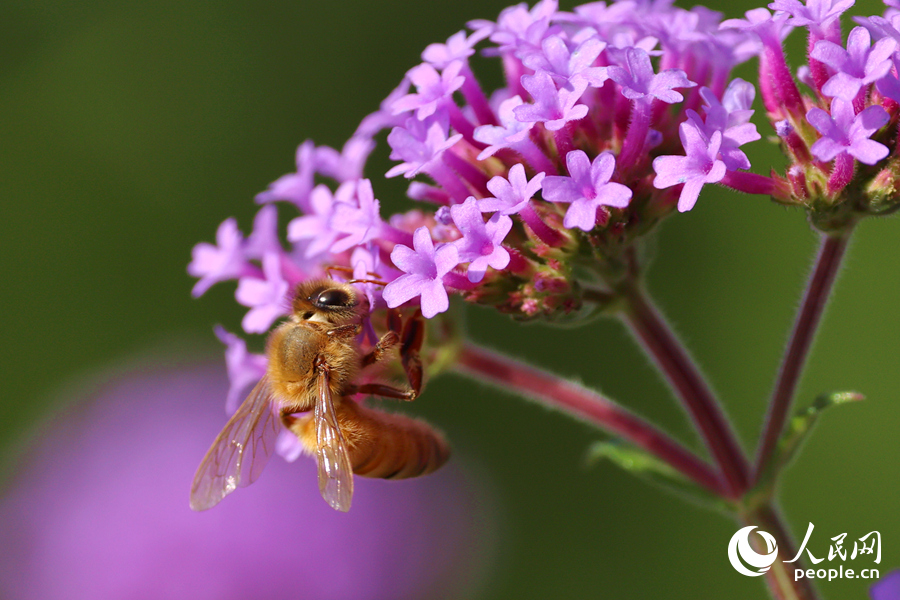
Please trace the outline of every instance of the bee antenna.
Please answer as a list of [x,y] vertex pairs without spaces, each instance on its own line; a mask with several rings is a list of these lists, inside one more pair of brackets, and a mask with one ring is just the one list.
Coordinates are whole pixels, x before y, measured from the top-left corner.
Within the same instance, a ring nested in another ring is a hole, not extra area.
[[386,286],[388,283],[380,280],[370,279],[352,279],[347,282],[349,284],[364,283],[368,283],[381,286]]
[[333,265],[329,265],[323,268],[329,278],[333,278],[331,275],[331,271],[338,271],[352,274],[353,270],[351,268],[342,266]]

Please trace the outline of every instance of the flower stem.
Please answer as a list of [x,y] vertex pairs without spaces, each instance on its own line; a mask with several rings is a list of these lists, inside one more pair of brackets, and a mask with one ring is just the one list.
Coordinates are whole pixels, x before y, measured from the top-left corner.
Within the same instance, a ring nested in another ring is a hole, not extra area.
[[677,394],[704,440],[706,445],[719,467],[730,495],[739,497],[747,488],[749,466],[742,450],[712,391],[687,352],[658,311],[640,289],[640,284],[632,280],[621,287],[626,303],[623,319],[645,350],[653,359]]
[[740,515],[739,520],[744,525],[754,525],[770,534],[775,538],[777,545],[778,557],[765,574],[767,583],[772,596],[776,600],[817,600],[819,597],[810,580],[804,577],[794,578],[794,569],[805,569],[805,564],[801,556],[795,563],[785,563],[797,556],[797,549],[789,530],[779,512],[771,503],[765,503],[746,513]]
[[463,374],[517,393],[550,407],[558,409],[622,438],[654,455],[673,467],[689,479],[718,495],[731,498],[721,484],[714,470],[701,459],[649,423],[629,412],[622,407],[593,391],[527,364],[469,342],[463,345],[456,368]]
[[758,448],[755,466],[754,481],[758,479],[772,455],[781,436],[801,374],[811,347],[812,342],[838,271],[849,240],[849,232],[843,235],[831,236],[823,234],[817,259],[801,304],[781,365],[767,414],[762,437]]

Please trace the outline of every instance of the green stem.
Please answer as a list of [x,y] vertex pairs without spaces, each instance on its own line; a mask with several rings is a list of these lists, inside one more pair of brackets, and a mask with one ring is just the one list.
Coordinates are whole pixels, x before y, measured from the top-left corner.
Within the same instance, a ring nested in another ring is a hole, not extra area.
[[[792,563],[785,563],[797,556],[797,547],[778,509],[770,503],[764,503],[749,512],[740,515],[739,520],[744,525],[754,525],[767,532],[775,538],[777,544],[778,556],[765,575],[770,592],[775,600],[816,600],[820,598],[809,579],[802,577],[796,580],[794,573],[796,569],[806,569],[803,557]],[[760,536],[752,536],[750,540],[758,540]],[[765,552],[759,547],[756,551]]]
[[761,439],[758,447],[755,465],[754,482],[758,481],[777,447],[791,409],[791,405],[819,324],[848,244],[850,231],[842,235],[836,236],[823,235],[817,259],[806,290],[784,355],[768,410]]
[[558,409],[594,425],[651,453],[673,467],[686,477],[719,496],[733,499],[722,486],[715,472],[708,464],[651,424],[597,393],[545,371],[469,342],[462,346],[456,369],[463,374],[537,401],[547,406]]
[[747,489],[749,465],[741,448],[714,394],[686,350],[653,304],[644,294],[638,282],[633,279],[619,286],[626,303],[623,319],[649,356],[653,359],[672,387],[693,421],[720,470],[731,497],[740,497]]

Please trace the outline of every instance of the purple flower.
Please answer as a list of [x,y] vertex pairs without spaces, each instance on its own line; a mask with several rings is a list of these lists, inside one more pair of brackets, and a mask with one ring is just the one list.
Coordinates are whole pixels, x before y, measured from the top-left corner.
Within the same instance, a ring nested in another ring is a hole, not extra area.
[[435,43],[428,45],[421,55],[423,60],[439,70],[444,69],[454,61],[465,60],[474,54],[474,46],[480,41],[486,37],[486,33],[480,35],[475,33],[467,37],[466,31],[459,31],[448,39],[446,44]]
[[711,137],[707,138],[699,127],[693,121],[686,121],[680,125],[680,136],[686,156],[659,156],[652,162],[656,175],[653,184],[657,189],[663,189],[679,184],[684,184],[678,203],[679,213],[691,210],[696,202],[703,185],[720,181],[726,175],[726,165],[717,158],[722,140],[722,133],[716,130]]
[[564,127],[568,122],[582,119],[588,114],[588,107],[583,104],[575,104],[586,89],[588,82],[582,79],[572,82],[572,90],[566,89],[557,90],[550,75],[544,71],[539,71],[535,75],[522,77],[522,84],[535,100],[535,104],[527,104],[513,108],[517,120],[527,123],[542,122],[549,131],[556,131]]
[[559,3],[555,0],[541,0],[529,11],[525,2],[502,10],[496,23],[483,20],[473,20],[468,23],[469,27],[475,30],[478,35],[490,34],[490,40],[498,45],[500,52],[514,52],[524,47],[537,48],[548,29],[550,17],[556,13]]
[[798,0],[776,0],[767,6],[774,11],[786,13],[791,16],[789,24],[793,26],[807,27],[811,30],[820,34],[844,12],[854,5],[855,0],[807,0],[805,5]]
[[332,226],[334,230],[346,236],[335,241],[330,248],[331,253],[339,253],[356,246],[364,244],[376,238],[381,229],[382,223],[380,216],[380,202],[374,198],[374,194],[370,180],[363,179],[355,182],[355,203],[335,202],[332,220]]
[[449,299],[441,278],[448,273],[460,262],[456,246],[452,244],[440,244],[435,248],[427,227],[420,227],[415,231],[413,240],[414,250],[402,244],[397,244],[391,253],[391,260],[397,268],[406,273],[388,284],[383,291],[383,297],[389,307],[394,308],[416,297],[421,297],[422,316],[429,318],[448,309]]
[[405,161],[386,172],[386,177],[393,177],[402,173],[407,178],[412,178],[421,171],[426,170],[432,165],[440,161],[443,152],[453,146],[463,137],[460,133],[448,137],[449,129],[449,124],[442,119],[434,118],[423,121],[413,118],[407,118],[404,127],[395,127],[388,136],[388,142],[392,149],[390,158]]
[[[320,255],[328,251],[340,234],[332,225],[336,206],[340,201],[327,186],[320,184],[310,194],[308,214],[296,218],[289,222],[287,229],[287,239],[292,242],[308,241],[303,255],[308,258]],[[337,189],[339,197],[349,201],[349,196],[355,189],[355,185],[351,183],[344,183]]]
[[668,69],[655,75],[648,53],[638,48],[625,48],[624,53],[624,66],[610,66],[607,71],[610,78],[621,86],[623,95],[632,100],[647,98],[654,98],[670,104],[683,101],[683,96],[679,93],[674,91],[674,88],[693,87],[697,84],[687,79],[685,72],[678,69]]
[[296,158],[297,172],[284,175],[270,185],[266,191],[259,193],[256,197],[257,203],[266,203],[276,201],[288,201],[299,207],[303,212],[309,209],[308,198],[314,186],[314,178],[316,169],[315,144],[309,139],[299,146],[296,152]]
[[322,146],[315,149],[315,157],[317,172],[322,175],[329,177],[340,183],[359,180],[363,177],[363,170],[365,163],[375,146],[375,142],[369,136],[353,135],[344,145],[340,153],[334,149],[327,146]]
[[523,57],[523,64],[535,71],[545,71],[562,86],[574,90],[573,80],[585,80],[590,87],[601,87],[608,78],[605,67],[592,67],[593,63],[606,47],[606,43],[595,37],[589,38],[577,45],[574,50],[570,50],[566,42],[557,34],[544,39],[541,44],[541,52],[534,52],[527,54]]
[[462,86],[464,79],[459,73],[463,66],[463,61],[455,61],[449,64],[440,75],[431,64],[425,63],[418,65],[407,72],[408,79],[416,86],[418,93],[406,95],[398,99],[393,103],[392,110],[394,114],[399,114],[416,109],[416,116],[420,121],[434,114],[439,104],[452,98],[452,94]]
[[242,327],[248,333],[263,333],[267,331],[275,320],[287,314],[286,298],[291,284],[282,276],[282,256],[277,253],[268,253],[262,259],[264,279],[253,277],[242,278],[239,282],[235,296],[239,303],[252,308],[242,320]]
[[754,112],[751,108],[755,93],[754,87],[746,81],[736,78],[731,83],[725,93],[721,103],[708,88],[702,88],[700,93],[705,102],[706,119],[702,121],[694,110],[687,110],[688,117],[710,140],[714,132],[719,131],[722,135],[722,143],[720,149],[720,157],[729,171],[740,169],[749,169],[751,165],[746,155],[738,148],[743,144],[758,140],[761,138],[754,124],[748,122]]
[[225,355],[228,378],[230,383],[225,404],[226,414],[230,415],[236,411],[239,405],[244,399],[244,395],[266,372],[268,361],[265,355],[252,353],[248,353],[245,341],[238,336],[227,331],[223,327],[216,325],[215,334],[222,343],[226,345]]
[[409,87],[409,81],[404,77],[395,89],[382,101],[378,110],[366,116],[362,121],[353,135],[355,137],[366,138],[371,139],[382,130],[400,126],[407,117],[402,115],[393,115],[391,108],[396,100],[407,94]]
[[476,283],[483,279],[488,266],[501,271],[509,264],[510,258],[509,252],[501,245],[512,226],[512,219],[499,213],[494,215],[485,223],[475,197],[470,197],[462,204],[455,205],[450,208],[452,218],[463,237],[454,242],[458,250],[458,258],[461,263],[470,262],[467,272],[469,281]]
[[203,294],[214,284],[222,281],[239,277],[245,274],[249,265],[244,252],[243,237],[237,226],[236,219],[230,218],[221,223],[216,232],[216,246],[206,243],[200,243],[195,246],[192,252],[192,260],[188,267],[188,274],[201,278],[192,289],[192,296],[197,297]]
[[[17,474],[4,489],[0,504],[0,595],[5,599],[64,598],[68,600],[139,598],[211,600],[314,598],[321,599],[448,598],[469,596],[490,562],[491,531],[476,530],[492,523],[476,481],[469,480],[456,462],[431,476],[408,482],[385,482],[356,478],[355,506],[349,514],[338,514],[322,501],[316,483],[316,465],[311,459],[292,464],[273,459],[260,480],[208,513],[198,514],[188,509],[187,492],[194,470],[225,419],[217,409],[229,386],[222,368],[203,365],[178,371],[144,363],[127,373],[103,379],[96,398],[81,398],[76,409],[60,415],[57,423],[44,425]],[[317,549],[302,556],[284,549],[300,545]]]
[[900,570],[894,570],[879,581],[871,586],[870,591],[870,596],[871,600],[900,600]]
[[499,150],[505,148],[516,149],[519,144],[530,142],[528,135],[535,122],[524,122],[515,117],[515,108],[523,105],[523,101],[520,96],[516,95],[501,102],[497,111],[501,126],[484,125],[476,128],[474,132],[474,139],[489,146],[478,155],[478,160],[483,160],[493,155]]
[[846,50],[839,45],[827,40],[818,40],[810,56],[833,68],[837,72],[822,86],[822,93],[832,97],[838,97],[851,102],[864,86],[883,78],[891,69],[891,55],[898,46],[892,38],[880,39],[872,48],[870,34],[864,27],[856,27],[849,33]]
[[597,156],[592,163],[583,151],[575,150],[567,154],[566,159],[567,168],[570,176],[548,176],[543,181],[543,196],[547,201],[571,203],[564,218],[563,226],[570,229],[577,227],[585,231],[590,231],[595,227],[597,220],[597,210],[600,206],[627,207],[632,196],[632,192],[627,186],[609,181],[615,169],[615,158],[611,152],[605,152]]
[[720,25],[720,30],[735,29],[748,33],[756,34],[762,41],[780,44],[794,29],[793,25],[787,23],[788,17],[787,13],[778,13],[773,16],[766,8],[756,8],[745,12],[745,19],[730,19],[723,21]]
[[846,152],[861,162],[871,165],[886,157],[890,151],[882,144],[868,138],[890,120],[887,112],[880,106],[870,106],[855,116],[852,104],[840,98],[833,98],[831,106],[831,115],[819,108],[811,108],[806,115],[809,122],[823,137],[816,141],[811,148],[812,153],[821,161],[830,161],[840,154]]
[[266,253],[283,251],[278,235],[277,208],[270,204],[261,208],[254,219],[253,229],[245,244],[244,251],[247,258],[252,259],[261,259]]
[[501,176],[495,176],[486,184],[489,190],[495,197],[481,199],[478,206],[482,212],[492,212],[496,211],[503,215],[511,215],[517,213],[527,206],[532,197],[541,189],[545,174],[540,172],[529,182],[525,173],[524,167],[521,163],[510,167],[508,180]]

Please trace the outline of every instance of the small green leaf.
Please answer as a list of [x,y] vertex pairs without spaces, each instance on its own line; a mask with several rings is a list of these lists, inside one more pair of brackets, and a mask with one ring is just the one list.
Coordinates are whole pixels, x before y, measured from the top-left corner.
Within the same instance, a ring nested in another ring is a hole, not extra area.
[[588,461],[591,466],[602,460],[608,460],[631,474],[660,487],[694,504],[720,511],[731,513],[734,509],[729,503],[712,492],[694,483],[668,464],[645,451],[622,441],[612,440],[591,444],[588,454]]
[[774,462],[779,472],[793,460],[802,444],[808,436],[822,412],[831,406],[864,400],[864,396],[860,393],[847,391],[822,394],[807,408],[798,412],[788,423],[786,430],[780,441]]
[[864,396],[857,392],[846,391],[820,394],[810,406],[797,412],[788,422],[784,433],[779,441],[777,448],[760,479],[757,489],[765,494],[771,493],[778,475],[797,455],[800,448],[809,435],[822,412],[828,407],[863,400]]

